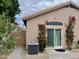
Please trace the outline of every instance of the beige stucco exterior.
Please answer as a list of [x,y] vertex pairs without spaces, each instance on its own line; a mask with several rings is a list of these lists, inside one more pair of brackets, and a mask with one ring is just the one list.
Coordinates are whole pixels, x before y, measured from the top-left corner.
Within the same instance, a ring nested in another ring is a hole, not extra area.
[[[64,48],[65,46],[65,38],[66,40],[65,35],[66,25],[68,24],[69,16],[75,16],[76,18],[76,22],[74,30],[74,36],[75,34],[74,40],[76,40],[74,41],[79,40],[79,27],[78,29],[79,25],[79,10],[74,8],[67,7],[63,7],[63,8],[58,9],[45,14],[39,16],[31,19],[29,20],[27,20],[27,27],[26,40],[26,44],[27,42],[26,47],[28,43],[34,40],[38,41],[37,40],[39,39],[37,39],[39,31],[38,28],[38,24],[45,24],[46,21],[51,22],[52,21],[56,21],[64,23],[62,24],[64,25],[58,28],[62,28],[61,29],[62,31],[62,35],[61,33],[62,37],[61,41],[62,39],[61,43],[62,42],[61,44]],[[47,29],[47,24],[46,27]],[[59,27],[55,27],[57,28]]]
[[24,48],[26,41],[26,37],[25,32],[27,31],[21,30],[20,31],[16,31],[11,33],[12,36],[16,38],[16,45],[19,46],[23,46]]

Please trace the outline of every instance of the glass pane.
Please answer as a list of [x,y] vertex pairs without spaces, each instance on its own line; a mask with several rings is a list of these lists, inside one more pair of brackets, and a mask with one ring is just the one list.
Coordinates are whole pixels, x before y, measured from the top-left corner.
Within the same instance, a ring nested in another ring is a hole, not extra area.
[[59,26],[63,25],[63,23],[59,22],[48,22],[47,25],[59,25]]
[[61,44],[61,29],[56,29],[54,32],[54,46],[60,46]]
[[52,29],[48,29],[48,46],[54,46],[54,30]]

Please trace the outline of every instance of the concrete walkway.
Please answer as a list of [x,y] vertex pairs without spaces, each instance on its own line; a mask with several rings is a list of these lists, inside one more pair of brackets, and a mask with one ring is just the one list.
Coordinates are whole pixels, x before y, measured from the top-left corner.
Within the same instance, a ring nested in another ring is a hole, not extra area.
[[58,52],[54,50],[49,50],[51,51],[47,51],[48,55],[49,55],[48,59],[79,59],[79,51],[78,53],[76,52],[68,51],[62,52]]
[[14,51],[13,50],[12,54],[9,55],[7,59],[23,59],[22,56],[23,47],[24,47],[26,40],[25,42],[26,38],[25,32],[26,33],[25,31],[14,31],[16,32],[12,32],[11,35],[11,36],[16,37],[16,47]]
[[9,56],[8,57],[7,59],[79,59],[79,52],[68,51],[62,52],[58,52],[54,50],[49,50],[45,53],[40,53],[36,55],[28,55],[23,49],[23,47],[16,47],[16,48],[13,53]]
[[36,55],[29,55],[27,53],[25,59],[48,59],[48,55],[45,53],[40,53]]
[[23,47],[16,47],[16,48],[11,55],[9,55],[7,59],[22,59],[21,54],[23,50]]

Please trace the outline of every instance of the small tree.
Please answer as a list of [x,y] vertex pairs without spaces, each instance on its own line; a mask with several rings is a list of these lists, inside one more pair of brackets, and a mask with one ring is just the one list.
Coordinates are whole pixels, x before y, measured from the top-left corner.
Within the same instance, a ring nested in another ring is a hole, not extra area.
[[46,33],[46,29],[44,24],[40,24],[38,25],[39,29],[39,34],[38,38],[39,46],[39,51],[42,52],[43,52],[46,46],[46,36],[45,38]]
[[10,37],[10,34],[11,32],[14,28],[13,24],[15,20],[15,17],[14,17],[18,12],[19,14],[19,10],[18,6],[19,8],[18,0],[0,0],[0,55],[3,54],[9,53],[9,50],[13,49],[15,46],[15,41],[13,37]]
[[[16,43],[13,37],[10,36],[11,31],[12,31],[14,26],[13,25],[10,20],[10,18],[6,18],[6,15],[2,16],[4,15],[0,15],[0,56],[2,54],[6,55],[7,54],[15,47],[15,43]],[[6,19],[6,20],[5,21],[5,19]]]
[[71,50],[72,46],[71,48],[73,42],[74,36],[74,31],[73,31],[75,23],[76,20],[74,16],[71,17],[70,15],[69,19],[69,23],[66,30],[66,41],[68,50]]
[[[11,21],[13,24],[15,20],[15,17],[14,16],[20,12],[20,9],[17,7],[19,7],[18,0],[0,0],[0,14],[2,15],[4,12],[7,17],[8,15],[8,19],[9,17]],[[5,18],[5,20],[6,20],[6,19]]]

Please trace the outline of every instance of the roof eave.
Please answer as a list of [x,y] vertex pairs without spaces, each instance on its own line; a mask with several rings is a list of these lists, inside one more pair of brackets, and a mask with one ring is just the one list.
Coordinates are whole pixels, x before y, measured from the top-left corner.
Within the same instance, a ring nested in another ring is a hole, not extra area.
[[75,2],[71,1],[71,4],[75,6],[77,8],[79,8],[79,5]]
[[38,16],[49,12],[63,7],[67,5],[71,4],[78,8],[79,8],[79,6],[75,3],[71,1],[69,1],[71,2],[68,1],[64,2],[60,4],[53,6],[54,7],[51,6],[42,10],[37,11],[39,12],[32,13],[32,15],[28,16],[24,16],[23,18],[24,20],[28,20]]

